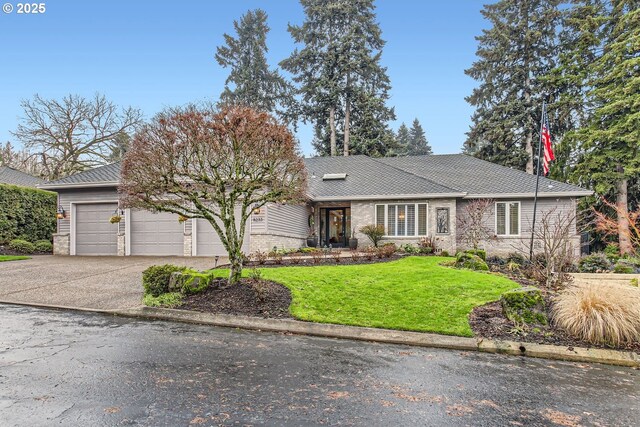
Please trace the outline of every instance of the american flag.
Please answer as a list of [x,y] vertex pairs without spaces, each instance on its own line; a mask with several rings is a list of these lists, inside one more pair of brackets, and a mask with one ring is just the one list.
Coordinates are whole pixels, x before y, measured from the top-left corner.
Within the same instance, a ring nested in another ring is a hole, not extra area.
[[543,163],[543,174],[546,176],[549,172],[549,163],[555,159],[555,157],[552,146],[550,133],[547,113],[545,104],[543,104],[542,114],[541,135],[541,141],[543,145],[544,152]]

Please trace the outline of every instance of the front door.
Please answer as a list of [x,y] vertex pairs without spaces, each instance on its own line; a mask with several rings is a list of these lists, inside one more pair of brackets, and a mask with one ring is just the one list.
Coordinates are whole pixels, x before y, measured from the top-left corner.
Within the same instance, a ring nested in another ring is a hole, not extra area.
[[322,209],[321,216],[323,220],[321,224],[321,242],[322,246],[330,246],[334,248],[339,247],[344,247],[348,245],[348,241],[350,230],[350,208],[327,208]]

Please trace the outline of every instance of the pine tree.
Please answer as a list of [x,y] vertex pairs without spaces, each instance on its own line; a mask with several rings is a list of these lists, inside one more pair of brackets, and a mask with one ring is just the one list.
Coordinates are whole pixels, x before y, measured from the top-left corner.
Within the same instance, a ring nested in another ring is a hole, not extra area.
[[483,7],[482,14],[492,25],[477,38],[479,45],[476,54],[478,59],[465,73],[481,83],[466,100],[477,109],[471,118],[473,122],[465,144],[467,152],[472,152],[479,157],[508,166],[520,168],[533,173],[534,150],[542,102],[546,97],[548,89],[544,84],[544,76],[555,66],[556,44],[556,28],[559,16],[558,0],[503,0]]
[[416,117],[413,122],[411,127],[409,131],[409,143],[407,149],[407,155],[420,155],[433,154],[432,149],[429,144],[425,135],[425,133],[420,123]]
[[[611,13],[605,28],[607,36],[602,53],[593,65],[594,77],[591,83],[592,89],[589,94],[595,106],[595,110],[587,126],[577,133],[584,155],[574,174],[577,179],[586,184],[590,184],[599,194],[615,194],[617,209],[621,212],[628,212],[628,192],[632,181],[636,183],[640,175],[640,93],[640,67],[637,54],[640,50],[640,0],[613,0]],[[631,253],[631,247],[627,238],[629,223],[619,215],[619,245],[622,253]]]
[[267,24],[267,15],[263,10],[257,9],[249,11],[241,17],[240,21],[234,21],[234,27],[237,37],[224,33],[225,45],[218,47],[215,58],[220,65],[225,68],[230,68],[230,73],[225,83],[225,88],[220,98],[222,103],[246,105],[258,110],[274,113],[283,116],[282,108],[289,107],[293,99],[291,85],[275,70],[271,70],[267,64],[266,55],[268,51],[266,40],[267,35],[270,29]]
[[395,135],[394,148],[386,155],[391,156],[406,156],[410,142],[410,134],[409,129],[403,121],[397,131]]
[[[295,113],[303,122],[314,124],[315,138],[316,152],[337,155],[340,151],[343,155],[368,153],[371,147],[387,139],[390,132],[387,125],[387,121],[395,119],[394,110],[386,106],[390,84],[385,68],[380,65],[381,52],[384,45],[379,27],[375,20],[373,0],[301,0],[306,19],[301,26],[290,25],[288,30],[296,43],[303,45],[280,63],[282,68],[293,74],[293,79],[298,85],[299,102]],[[339,135],[343,141],[342,147],[337,147]],[[377,147],[376,152],[385,152],[387,148]],[[377,120],[376,127],[369,126]]]

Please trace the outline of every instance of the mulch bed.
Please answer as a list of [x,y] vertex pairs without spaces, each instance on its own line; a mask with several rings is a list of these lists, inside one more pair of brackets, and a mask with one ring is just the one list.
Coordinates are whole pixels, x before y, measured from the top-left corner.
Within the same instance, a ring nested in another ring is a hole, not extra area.
[[[574,347],[595,348],[600,348],[632,351],[640,354],[640,343],[635,343],[616,348],[593,344],[573,338],[565,332],[550,325],[543,326],[539,325],[527,327],[526,331],[519,330],[515,330],[515,324],[504,316],[500,302],[498,301],[474,308],[469,317],[469,322],[472,330],[475,336],[500,340],[533,342],[532,343],[556,345],[570,348]],[[551,308],[551,302],[547,299],[546,306]]]
[[266,318],[291,318],[289,308],[292,299],[290,290],[282,285],[271,281],[263,280],[243,279],[237,284],[228,287],[226,279],[213,280],[210,287],[202,293],[184,297],[184,303],[178,308],[210,313],[241,315]]

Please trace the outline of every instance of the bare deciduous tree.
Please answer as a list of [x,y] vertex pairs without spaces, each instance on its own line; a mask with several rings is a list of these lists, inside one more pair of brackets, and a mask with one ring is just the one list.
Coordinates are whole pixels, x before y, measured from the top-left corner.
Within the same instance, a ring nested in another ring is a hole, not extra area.
[[41,175],[42,169],[37,158],[24,149],[16,149],[11,142],[7,142],[2,146],[0,146],[0,166],[7,166],[20,171],[36,176]]
[[[576,235],[576,217],[575,212],[558,210],[556,207],[542,212],[533,233],[534,237],[534,249],[535,255],[532,261],[532,272],[535,279],[546,286],[559,287],[570,280],[568,273],[575,259],[576,243],[574,239]],[[530,241],[521,252],[527,258],[530,252]]]
[[83,170],[107,162],[117,135],[135,129],[142,121],[142,111],[129,107],[121,110],[99,93],[89,99],[76,95],[68,95],[61,100],[45,99],[36,94],[32,100],[23,100],[21,104],[24,114],[14,134],[30,152],[38,157],[42,168],[44,177],[48,179],[57,179]]
[[252,211],[272,202],[302,203],[306,197],[306,173],[303,160],[299,154],[296,140],[286,127],[267,114],[243,107],[224,107],[218,112],[213,108],[188,107],[171,109],[159,114],[135,135],[131,149],[127,152],[123,161],[120,191],[122,203],[126,206],[173,213],[187,217],[205,219],[212,225],[228,253],[231,267],[229,284],[236,283],[240,278],[243,262],[241,249],[247,223]]
[[490,241],[494,234],[492,229],[488,224],[488,219],[494,204],[493,200],[489,199],[473,199],[464,205],[457,213],[457,227],[458,239],[468,246],[474,249],[478,249],[480,242],[485,241]]

